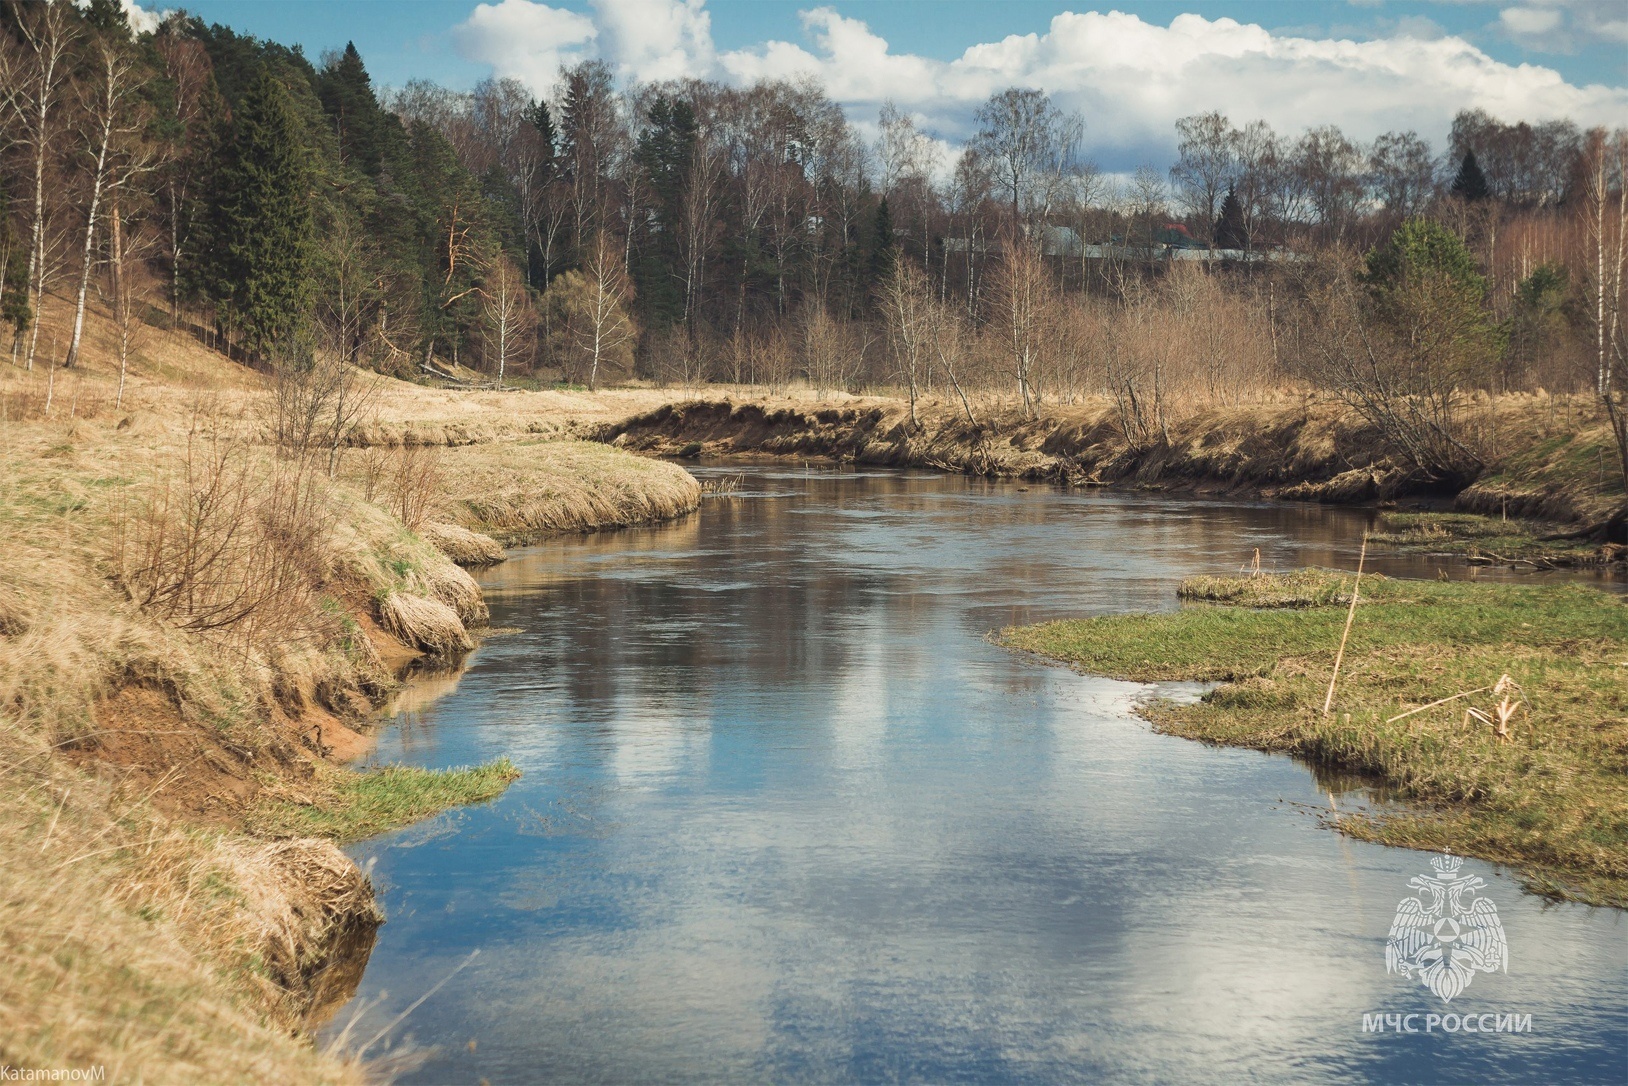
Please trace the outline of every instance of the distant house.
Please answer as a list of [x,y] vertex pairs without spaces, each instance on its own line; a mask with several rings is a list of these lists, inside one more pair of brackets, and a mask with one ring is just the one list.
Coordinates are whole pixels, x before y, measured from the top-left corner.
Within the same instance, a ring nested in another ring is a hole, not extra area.
[[1172,249],[1208,249],[1208,245],[1193,237],[1183,223],[1166,223],[1154,230],[1154,241]]
[[[1076,230],[1066,226],[1047,225],[1042,227],[1041,248],[1046,257],[1093,260],[1234,262],[1241,263],[1296,261],[1304,258],[1287,250],[1253,251],[1211,248],[1191,234],[1183,223],[1164,223],[1155,229],[1152,246],[1130,243],[1121,235],[1113,235],[1106,244],[1085,243]],[[944,251],[951,253],[999,254],[1002,250],[1001,241],[993,238],[963,238],[947,237],[941,240]]]

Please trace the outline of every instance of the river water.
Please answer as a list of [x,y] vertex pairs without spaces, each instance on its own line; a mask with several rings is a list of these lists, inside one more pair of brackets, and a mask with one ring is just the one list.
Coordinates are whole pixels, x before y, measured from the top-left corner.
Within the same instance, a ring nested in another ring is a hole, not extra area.
[[[352,850],[373,871],[387,916],[355,1000],[328,1029],[364,1039],[429,993],[369,1056],[389,1045],[420,1056],[402,1082],[1623,1082],[1628,1064],[1628,925],[1622,912],[1540,902],[1491,865],[1468,860],[1498,907],[1509,945],[1508,973],[1480,974],[1450,1005],[1385,967],[1386,934],[1411,877],[1430,873],[1429,854],[1352,842],[1325,827],[1324,814],[1379,799],[1288,758],[1158,736],[1131,713],[1150,688],[1074,674],[991,646],[988,630],[1051,618],[1170,608],[1181,576],[1235,570],[1259,548],[1265,568],[1353,564],[1364,512],[1075,491],[929,474],[734,466],[697,471],[743,475],[742,489],[669,526],[563,539],[525,551],[481,577],[496,629],[458,674],[419,681],[400,703],[372,761],[450,767],[507,755],[526,773],[502,798],[373,840]],[[1530,1032],[1424,1032],[1426,1014],[1531,1015]],[[1364,1032],[1363,1014],[1417,1014],[1418,1035]],[[1380,561],[1387,572],[1434,576],[1422,559]]]

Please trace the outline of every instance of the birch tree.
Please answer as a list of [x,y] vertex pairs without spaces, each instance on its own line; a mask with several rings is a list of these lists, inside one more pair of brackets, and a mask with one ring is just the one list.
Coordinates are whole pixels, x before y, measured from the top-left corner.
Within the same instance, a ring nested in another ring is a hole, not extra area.
[[77,35],[75,22],[66,4],[14,4],[11,8],[21,45],[12,67],[15,78],[7,99],[26,148],[31,179],[27,284],[30,321],[25,367],[31,370],[37,350],[40,319],[40,303],[54,267],[49,242],[48,166],[55,151],[67,82],[71,74],[71,50]]
[[1589,284],[1596,393],[1608,415],[1617,444],[1624,484],[1628,487],[1628,380],[1624,380],[1624,347],[1622,317],[1625,273],[1628,269],[1628,129],[1619,129],[1608,135],[1604,128],[1590,131],[1585,142],[1583,207],[1589,252]]
[[[113,204],[116,236],[123,224],[117,212],[120,191],[151,170],[152,156],[139,140],[147,119],[137,97],[142,82],[131,54],[117,43],[102,38],[93,49],[94,78],[83,83],[80,96],[84,112],[85,155],[89,163],[85,224],[71,338],[64,366],[76,366],[83,338],[87,293],[95,260],[94,243],[106,204]],[[124,270],[116,264],[115,275]]]
[[1040,393],[1038,374],[1045,344],[1050,331],[1055,288],[1037,245],[1010,232],[1004,240],[1002,261],[997,270],[991,293],[995,313],[1026,416],[1035,418]]
[[482,290],[483,329],[489,362],[496,362],[495,386],[501,389],[509,364],[529,361],[535,340],[535,316],[522,274],[507,255],[500,252],[490,259]]
[[932,292],[923,272],[900,254],[895,254],[891,270],[878,289],[879,306],[887,326],[897,374],[905,382],[908,392],[910,425],[918,430],[921,426],[917,412],[919,379],[929,360],[929,343],[933,333]]

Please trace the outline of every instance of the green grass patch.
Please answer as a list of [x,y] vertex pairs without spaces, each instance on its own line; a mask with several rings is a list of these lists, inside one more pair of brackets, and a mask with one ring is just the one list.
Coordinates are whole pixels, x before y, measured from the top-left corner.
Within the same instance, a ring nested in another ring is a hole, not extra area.
[[[1159,730],[1204,741],[1290,752],[1333,766],[1375,776],[1412,802],[1392,812],[1342,818],[1340,828],[1355,836],[1394,845],[1459,852],[1513,865],[1537,892],[1628,908],[1628,600],[1578,585],[1526,586],[1365,578],[1331,714],[1321,712],[1350,597],[1351,575],[1324,571],[1301,571],[1280,577],[1207,579],[1182,585],[1183,597],[1216,600],[1166,614],[1113,616],[1002,630],[1002,644],[1067,662],[1082,671],[1138,681],[1204,680],[1224,683],[1196,705],[1153,704],[1143,711]],[[1504,740],[1465,709],[1490,712],[1498,699],[1489,690],[1506,674],[1518,685],[1520,703]],[[1472,691],[1468,696],[1396,719],[1428,703]]]
[[1562,527],[1547,522],[1458,513],[1408,513],[1388,512],[1381,515],[1379,531],[1370,535],[1370,542],[1406,551],[1446,553],[1515,561],[1549,560],[1569,564],[1596,559],[1599,546],[1589,541],[1544,538],[1562,532]]
[[522,773],[505,757],[480,766],[435,770],[403,766],[389,766],[360,773],[329,767],[319,767],[317,795],[293,799],[279,798],[261,803],[249,820],[255,832],[279,836],[318,836],[348,842],[374,836],[456,807],[483,802],[499,796]]

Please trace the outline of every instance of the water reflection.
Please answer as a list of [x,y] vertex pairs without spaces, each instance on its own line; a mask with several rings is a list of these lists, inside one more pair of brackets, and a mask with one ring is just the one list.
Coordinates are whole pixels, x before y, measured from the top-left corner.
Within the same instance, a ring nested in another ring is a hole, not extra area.
[[[1628,1049],[1628,959],[1619,912],[1544,906],[1483,865],[1513,948],[1509,975],[1480,976],[1451,1009],[1533,1013],[1533,1035],[1364,1036],[1362,1013],[1441,1011],[1421,988],[1385,973],[1383,948],[1392,913],[1426,856],[1348,841],[1321,826],[1328,805],[1368,802],[1363,782],[1315,776],[1291,760],[1156,736],[1130,714],[1144,687],[1076,675],[1003,652],[983,639],[991,627],[1079,614],[1172,607],[1180,576],[1233,569],[1260,547],[1264,566],[1351,565],[1366,517],[1351,510],[1194,502],[884,472],[813,473],[752,469],[741,492],[676,525],[564,541],[529,551],[483,575],[496,624],[520,631],[482,644],[456,687],[385,735],[376,758],[442,766],[510,755],[528,774],[499,802],[367,844],[389,915],[360,990],[382,1024],[479,948],[484,952],[408,1019],[414,1040],[438,1052],[404,1081],[1049,1081],[1618,1080]],[[1432,573],[1422,559],[1384,559],[1386,572]]]

